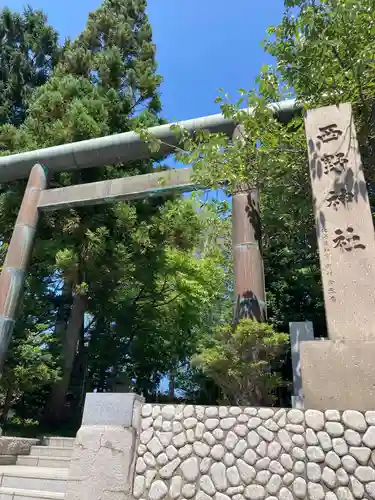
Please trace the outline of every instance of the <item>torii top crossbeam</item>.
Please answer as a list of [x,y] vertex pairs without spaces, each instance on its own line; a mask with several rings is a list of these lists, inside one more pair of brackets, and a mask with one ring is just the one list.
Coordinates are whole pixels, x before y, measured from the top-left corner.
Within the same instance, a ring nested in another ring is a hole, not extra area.
[[[151,154],[148,146],[136,132],[131,131],[123,133],[36,150],[7,156],[0,157],[0,183],[9,182],[28,177],[34,164],[39,163],[45,164],[49,171],[57,172],[68,171],[126,162],[148,158]],[[214,133],[223,133],[231,137],[236,125],[231,119],[225,118],[221,113],[200,118],[178,122],[188,133],[200,129],[204,129]],[[157,139],[162,141],[159,154],[163,155],[173,152],[173,147],[177,145],[178,141],[170,125],[166,124],[150,128],[149,132]],[[299,107],[295,100],[287,100],[275,103],[269,106],[282,121],[287,121]]]

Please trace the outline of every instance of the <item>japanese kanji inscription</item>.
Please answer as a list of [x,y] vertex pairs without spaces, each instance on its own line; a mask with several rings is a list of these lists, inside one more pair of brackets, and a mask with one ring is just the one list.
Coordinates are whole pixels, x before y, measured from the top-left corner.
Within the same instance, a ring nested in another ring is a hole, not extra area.
[[332,207],[336,212],[340,207],[342,205],[346,206],[349,203],[353,201],[354,195],[352,192],[348,192],[346,188],[337,188],[329,191],[327,199],[327,207]]
[[317,234],[329,336],[331,340],[346,339],[350,340],[367,339],[375,339],[375,257],[374,228],[355,130],[351,104],[343,104],[307,111],[305,122]]
[[324,166],[324,173],[327,175],[331,173],[331,172],[335,173],[340,174],[344,171],[347,164],[348,160],[343,153],[339,153],[335,154],[326,154],[321,157],[321,161],[323,162]]

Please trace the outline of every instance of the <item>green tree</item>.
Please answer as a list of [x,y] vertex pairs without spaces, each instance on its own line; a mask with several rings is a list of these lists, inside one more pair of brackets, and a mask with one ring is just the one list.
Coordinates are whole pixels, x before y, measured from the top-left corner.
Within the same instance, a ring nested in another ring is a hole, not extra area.
[[[119,273],[108,274],[109,279],[115,279],[110,286],[112,293],[106,307],[106,321],[111,322],[102,334],[94,335],[90,348],[90,356],[95,357],[89,368],[97,373],[91,375],[96,390],[103,390],[108,382],[102,370],[111,367],[112,372],[119,373],[127,380],[134,380],[131,387],[150,399],[154,398],[162,375],[174,373],[179,365],[194,351],[197,340],[197,328],[206,312],[223,292],[223,274],[220,264],[220,257],[214,247],[207,248],[202,253],[201,248],[202,235],[207,235],[211,221],[216,215],[210,210],[209,214],[197,210],[196,203],[187,199],[168,201],[153,218],[149,218],[147,232],[142,227],[142,242],[148,241],[147,252],[141,247],[141,253],[136,253],[138,242],[133,240],[141,228],[127,225],[126,247],[121,246],[121,253],[117,259]],[[108,334],[113,338],[113,352],[107,352],[108,358],[103,356],[104,345],[108,346]],[[103,317],[103,309],[94,314]]]
[[[270,320],[280,328],[286,328],[289,320],[313,319],[317,334],[325,335],[325,321],[313,213],[302,116],[296,116],[289,125],[277,121],[267,107],[270,103],[292,97],[309,107],[315,107],[349,101],[353,104],[357,131],[372,205],[374,193],[374,174],[372,166],[374,161],[374,66],[375,22],[373,5],[370,0],[285,0],[285,12],[279,25],[269,28],[265,48],[276,60],[275,65],[262,68],[255,89],[240,91],[240,100],[234,103],[226,94],[217,98],[225,114],[244,126],[243,140],[233,144],[224,137],[203,135],[193,141],[182,134],[182,144],[187,153],[179,155],[187,162],[193,161],[198,180],[205,179],[208,186],[229,178],[231,184],[239,180],[245,180],[261,189],[261,200],[267,291]],[[254,107],[253,113],[249,114],[240,110],[243,105]]]
[[[355,104],[361,144],[366,160],[370,165],[372,150],[372,123],[371,119],[372,101],[373,33],[362,27],[366,24],[373,25],[371,5],[346,0],[341,2],[287,1],[285,15],[279,27],[271,28],[269,32],[272,38],[265,46],[278,60],[277,68],[265,67],[260,73],[255,90],[240,90],[241,98],[234,105],[226,95],[218,99],[224,114],[243,126],[242,140],[231,142],[221,135],[198,133],[192,138],[176,127],[176,133],[180,134],[182,148],[177,154],[177,159],[193,165],[197,180],[207,185],[218,186],[226,179],[228,195],[236,182],[245,181],[260,188],[262,195],[262,218],[264,226],[264,245],[270,317],[271,321],[279,328],[285,328],[290,319],[313,319],[318,332],[322,334],[325,329],[319,269],[311,204],[306,204],[306,194],[310,190],[302,116],[297,116],[288,124],[280,123],[271,112],[267,104],[295,95],[309,105],[315,106],[350,98]],[[253,108],[251,115],[240,108],[245,104]],[[293,10],[298,7],[297,16]]]
[[[47,24],[46,16],[40,11],[27,7],[21,14],[12,12],[6,8],[0,10],[0,149],[2,154],[6,154],[18,128],[24,121],[32,92],[47,81],[58,58],[57,32]],[[46,283],[41,284],[38,278],[40,269],[34,261],[34,271],[33,292],[27,285],[24,302],[14,333],[8,361],[1,380],[2,420],[6,419],[9,408],[20,400],[25,392],[35,389],[56,380],[58,372],[55,361],[47,349],[48,335],[45,331],[48,316],[51,314],[46,291]],[[11,208],[11,214],[5,212],[5,199],[10,199],[5,194],[10,186],[2,184],[1,188],[0,201],[1,235],[0,260],[4,259],[8,240],[12,231],[10,220],[18,207],[19,198],[17,195],[14,205],[7,204],[7,209]],[[12,191],[23,191],[25,182],[12,187]]]
[[[56,423],[63,419],[67,392],[73,397],[73,405],[81,405],[85,390],[111,390],[118,379],[125,380],[149,398],[156,392],[161,378],[172,370],[192,352],[195,336],[191,333],[203,315],[203,310],[221,294],[221,269],[212,246],[203,252],[200,244],[203,233],[208,233],[208,222],[190,201],[178,198],[156,199],[66,211],[58,214],[48,214],[43,219],[33,258],[45,266],[38,268],[45,288],[39,292],[40,301],[46,289],[57,288],[48,295],[50,315],[48,326],[54,334],[50,350],[56,357],[60,343],[62,351],[61,377],[52,392],[47,408],[47,419]],[[157,115],[161,105],[156,90],[161,78],[155,74],[154,48],[143,1],[128,3],[111,0],[105,0],[100,8],[90,16],[86,29],[74,42],[69,41],[63,48],[59,62],[48,82],[32,95],[27,119],[21,129],[9,128],[2,133],[12,150],[25,150],[100,136],[160,122]],[[151,160],[52,176],[51,187],[142,173],[157,171]],[[9,188],[3,193],[1,216],[10,227],[8,214],[15,214],[20,197],[16,197],[16,189]]]
[[288,342],[288,334],[277,333],[269,324],[248,320],[241,320],[234,329],[230,324],[219,326],[212,337],[207,338],[205,344],[193,359],[193,365],[198,366],[208,377],[212,378],[221,390],[223,404],[240,405],[272,405],[276,398],[276,390],[284,384],[280,374],[280,358],[287,348]]
[[12,12],[7,8],[1,9],[0,15],[0,125],[9,124],[19,126],[25,119],[29,98],[33,90],[44,84],[50,75],[58,55],[57,34],[55,30],[47,24],[46,16],[40,11],[27,7],[22,14]]
[[[285,0],[285,12],[280,24],[269,29],[265,48],[276,60],[276,65],[262,68],[254,89],[241,89],[239,99],[235,102],[225,94],[217,99],[225,116],[242,125],[242,140],[230,141],[221,134],[198,133],[191,137],[177,127],[173,127],[181,139],[176,158],[193,166],[197,181],[213,186],[219,186],[225,180],[227,195],[231,194],[232,188],[239,180],[261,189],[261,212],[269,319],[278,330],[286,329],[290,320],[313,320],[316,333],[323,336],[326,331],[318,255],[317,250],[303,119],[302,114],[296,115],[287,125],[274,117],[268,105],[286,98],[294,97],[308,108],[349,101],[353,104],[358,135],[372,206],[374,201],[374,175],[372,166],[374,159],[374,67],[375,19],[372,1],[340,0]],[[243,107],[254,108],[250,114]]]
[[[374,205],[374,121],[372,117],[375,97],[374,76],[375,17],[373,3],[367,0],[363,2],[355,0],[325,1],[293,0],[285,2],[285,12],[280,24],[269,28],[269,37],[265,43],[266,50],[277,59],[277,65],[267,71],[268,79],[271,75],[275,82],[293,90],[295,97],[309,107],[316,107],[348,101],[352,103],[371,204]],[[315,243],[315,234],[306,232],[306,238],[300,238],[300,243],[288,258],[283,250],[279,248],[279,252],[284,252],[284,268],[288,268],[288,262],[302,259],[299,268],[300,272],[292,277],[288,271],[285,280],[274,280],[270,288],[275,305],[274,309],[280,320],[285,322],[285,312],[289,302],[294,310],[296,303],[304,309],[294,314],[299,319],[304,316],[314,320],[315,329],[319,334],[325,331],[324,318],[321,294],[320,274]],[[296,157],[296,139],[291,144],[290,158]],[[308,171],[306,160],[301,156],[299,162],[301,170]],[[300,227],[303,216],[294,218],[296,228]],[[302,123],[299,123],[299,134],[302,143],[304,133]],[[272,269],[277,268],[277,259],[272,260]],[[311,191],[307,180],[304,184],[306,190]],[[299,211],[308,215],[302,206]],[[310,227],[315,227],[312,219]],[[286,276],[284,271],[279,278]],[[286,176],[289,169],[285,168]]]
[[[264,255],[269,319],[280,331],[287,329],[290,320],[314,319],[319,332],[324,335],[325,325],[319,266],[316,248],[316,239],[312,205],[306,204],[306,194],[311,190],[306,158],[306,146],[301,117],[297,116],[288,124],[279,122],[267,105],[286,97],[278,88],[278,80],[266,67],[258,80],[258,88],[249,91],[241,90],[239,100],[233,103],[226,94],[217,99],[225,116],[242,126],[242,130],[239,140],[232,141],[222,134],[197,133],[194,137],[188,136],[184,130],[174,127],[180,138],[180,147],[175,157],[186,164],[192,164],[195,179],[200,183],[215,187],[222,187],[229,198],[234,185],[240,181],[259,188],[261,193],[262,246]],[[244,106],[253,108],[252,114],[245,111]]]
[[265,44],[266,50],[277,59],[278,65],[273,71],[278,80],[292,88],[299,100],[313,107],[342,102],[351,102],[354,108],[357,129],[367,177],[373,184],[374,122],[372,118],[374,98],[374,76],[375,18],[372,0],[346,0],[334,1],[290,0],[285,2],[286,9],[281,24],[269,28],[269,38]]
[[[37,147],[107,135],[132,128],[132,120],[157,124],[156,113],[161,109],[156,90],[161,78],[154,74],[156,66],[154,58],[155,49],[152,43],[150,26],[147,19],[144,1],[125,3],[114,0],[106,0],[98,10],[90,14],[86,28],[76,41],[67,43],[64,48],[60,63],[49,81],[40,91],[35,93],[21,142],[30,147],[30,142],[37,140]],[[78,342],[84,322],[85,314],[90,309],[90,301],[99,295],[102,302],[105,290],[102,278],[116,252],[116,243],[121,239],[115,219],[116,207],[109,206],[104,208],[91,208],[66,214],[61,224],[55,225],[58,218],[53,218],[54,230],[61,230],[60,248],[56,253],[56,263],[65,281],[71,309],[65,324],[60,323],[61,331],[55,333],[62,339],[63,361],[62,379],[55,386],[47,409],[51,419],[58,419],[61,414],[73,367]],[[130,168],[122,166],[111,167],[58,176],[54,182],[60,185],[93,181],[105,178],[148,172],[153,168],[150,161]],[[151,203],[147,213],[152,214],[158,204]],[[38,140],[39,134],[43,134],[43,145]]]
[[220,324],[230,323],[233,319],[234,296],[233,291],[232,239],[232,221],[228,203],[217,201],[216,196],[211,196],[210,201],[205,200],[204,205],[210,215],[206,229],[203,234],[200,246],[202,251],[214,250],[216,257],[216,263],[220,271],[220,286],[219,291],[203,309],[198,320],[193,328],[194,341],[188,357],[183,360],[177,368],[175,380],[175,387],[178,391],[179,397],[183,400],[192,404],[218,404],[220,397],[220,388],[199,367],[191,365],[191,358],[196,354],[198,347],[204,340],[213,336],[215,331]]
[[[59,63],[47,83],[33,94],[29,100],[28,116],[23,126],[18,129],[9,127],[3,130],[2,136],[10,150],[26,150],[106,135],[131,129],[134,122],[156,124],[160,103],[156,90],[161,78],[155,74],[154,46],[151,39],[151,30],[145,12],[145,1],[125,2],[106,0],[99,9],[90,15],[86,29],[74,42],[68,41],[64,46]],[[116,247],[111,238],[116,230],[116,206],[109,206],[101,209],[93,208],[45,217],[35,251],[45,263],[46,278],[51,275],[51,267],[55,267],[53,274],[62,280],[60,300],[52,299],[59,303],[54,328],[55,335],[62,345],[62,378],[53,389],[49,406],[49,413],[58,419],[61,414],[73,366],[78,342],[91,297],[98,293],[98,278],[103,275]],[[64,185],[151,171],[153,167],[150,161],[129,166],[118,166],[54,176],[50,186]],[[3,195],[3,219],[16,211],[22,188],[10,187]],[[140,212],[154,213],[160,203],[159,199],[146,207],[144,203],[139,204]],[[117,232],[117,237],[122,239],[122,235]],[[107,291],[103,287],[102,295]]]

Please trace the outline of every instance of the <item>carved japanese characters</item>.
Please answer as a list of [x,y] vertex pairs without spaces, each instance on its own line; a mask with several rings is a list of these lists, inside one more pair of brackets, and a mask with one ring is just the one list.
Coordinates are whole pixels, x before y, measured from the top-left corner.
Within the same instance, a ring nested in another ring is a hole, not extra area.
[[375,249],[373,224],[357,141],[351,104],[339,105],[308,111],[305,120],[306,131],[315,216],[328,328],[330,339],[344,339],[375,338],[375,293],[373,285],[375,281]]

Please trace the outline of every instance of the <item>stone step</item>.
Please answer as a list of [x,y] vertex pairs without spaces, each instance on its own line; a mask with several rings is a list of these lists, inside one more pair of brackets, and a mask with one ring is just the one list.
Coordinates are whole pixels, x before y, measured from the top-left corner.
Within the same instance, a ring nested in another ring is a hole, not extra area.
[[70,458],[73,452],[73,448],[66,447],[44,446],[32,446],[30,453],[30,455],[34,456],[55,457],[65,457]]
[[64,494],[65,493],[34,490],[25,490],[14,488],[10,488],[0,487],[0,500],[33,500],[37,499],[46,500],[64,500]]
[[71,457],[47,456],[30,455],[28,456],[22,456],[18,457],[17,461],[17,465],[26,466],[57,468],[69,468]]
[[53,468],[33,467],[14,465],[16,466],[0,466],[0,473],[1,487],[6,488],[15,488],[19,489],[43,491],[44,490],[57,493],[64,493],[66,488],[66,483],[68,475],[68,468]]
[[0,466],[3,465],[15,465],[17,460],[17,456],[15,455],[0,455]]
[[72,448],[74,444],[75,438],[57,437],[44,437],[43,440],[43,444],[47,446],[59,447],[68,448]]

